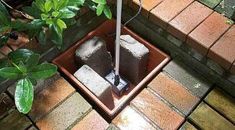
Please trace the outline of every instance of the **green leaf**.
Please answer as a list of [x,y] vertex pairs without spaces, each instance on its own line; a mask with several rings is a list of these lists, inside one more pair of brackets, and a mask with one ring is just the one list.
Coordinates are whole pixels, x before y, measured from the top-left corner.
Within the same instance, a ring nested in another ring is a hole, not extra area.
[[51,0],[47,0],[44,5],[44,9],[47,14],[52,8],[53,4]]
[[108,19],[112,19],[112,13],[109,7],[110,6],[105,5],[104,9],[104,13],[105,15]]
[[39,33],[38,39],[40,44],[45,45],[46,43],[46,35],[44,31],[42,29]]
[[63,8],[65,9],[60,10],[61,14],[62,14],[60,18],[68,19],[69,18],[73,18],[76,14],[72,11],[67,8]]
[[30,80],[26,78],[24,79],[22,79],[17,82],[15,93],[15,103],[18,110],[20,112],[24,114],[27,114],[31,109],[33,101],[34,95],[34,91],[33,86]]
[[68,5],[71,6],[79,6],[77,7],[82,6],[83,6],[85,2],[85,0],[69,0]]
[[27,23],[25,23],[19,20],[15,20],[17,21],[12,21],[12,24],[11,25],[14,30],[21,31],[26,31],[26,30],[30,29],[30,25]]
[[67,27],[63,20],[59,19],[57,19],[57,26],[59,26],[61,30],[66,29],[64,28],[68,28]]
[[40,18],[40,14],[43,12],[37,7],[35,2],[33,2],[31,6],[28,6],[22,7],[23,11],[28,14],[32,16],[37,19]]
[[26,65],[28,68],[27,67],[28,70],[32,67],[37,65],[39,63],[40,55],[35,53],[31,55],[28,59]]
[[44,7],[45,0],[36,0],[35,3],[35,4],[37,7],[39,9],[43,12],[45,12]]
[[7,16],[10,16],[7,9],[6,8],[0,0],[0,12],[1,12]]
[[98,4],[97,9],[96,7],[96,12],[97,16],[100,16],[101,15],[103,11],[105,6],[102,4]]
[[9,62],[7,58],[3,58],[5,59],[0,59],[0,68],[2,68],[10,66]]
[[52,0],[53,4],[53,9],[56,10],[57,10],[59,1],[57,0]]
[[51,34],[50,38],[52,42],[56,45],[57,45],[58,48],[60,48],[63,43],[62,32],[59,31],[59,27],[56,26],[56,25],[53,25],[49,26],[49,28],[51,33],[49,34]]
[[3,12],[0,12],[0,25],[9,26],[10,26],[11,22],[10,23],[10,18],[6,16]]
[[14,67],[3,67],[5,68],[1,68],[0,71],[0,77],[8,79],[17,79],[21,77],[22,76],[22,72],[18,69]]
[[57,71],[57,66],[54,65],[49,63],[43,63],[43,64],[35,66],[30,72],[30,77],[36,79],[45,79],[50,77],[54,75]]
[[105,5],[107,3],[106,0],[91,0],[94,2],[98,4],[102,4]]
[[68,0],[59,0],[58,5],[56,9],[56,10],[60,10],[66,7],[68,3]]
[[25,64],[29,57],[34,54],[33,52],[27,49],[19,49],[15,51],[9,53],[8,56],[12,61],[13,62],[18,65],[21,61],[22,62]]

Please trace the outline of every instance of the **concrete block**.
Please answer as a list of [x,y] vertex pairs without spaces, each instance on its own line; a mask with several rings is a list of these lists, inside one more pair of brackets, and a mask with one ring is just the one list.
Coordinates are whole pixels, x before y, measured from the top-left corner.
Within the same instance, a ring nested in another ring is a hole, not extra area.
[[88,66],[87,65],[83,65],[81,68],[74,73],[74,76],[84,85],[95,95],[97,96],[99,100],[101,100],[104,104],[113,103],[112,94],[112,89],[111,84],[104,79]]
[[147,70],[147,66],[149,51],[144,45],[140,43],[129,35],[122,35],[121,37],[121,41],[120,46],[121,44],[120,51],[120,70],[124,77],[128,79],[131,83],[136,84],[138,84],[146,75]]
[[76,62],[79,66],[83,66],[81,65],[85,64],[89,66],[100,75],[103,77],[109,73],[112,69],[112,58],[111,54],[107,51],[105,41],[98,37],[92,37],[94,38],[90,39],[83,44],[77,48],[76,53]]

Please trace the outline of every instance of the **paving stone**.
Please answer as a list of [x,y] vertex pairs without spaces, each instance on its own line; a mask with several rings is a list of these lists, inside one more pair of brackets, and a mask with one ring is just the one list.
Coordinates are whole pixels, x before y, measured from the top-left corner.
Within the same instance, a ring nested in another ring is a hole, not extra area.
[[40,130],[46,130],[51,129],[62,130],[67,129],[78,120],[79,120],[87,114],[91,109],[91,107],[87,102],[80,94],[76,93],[69,98],[56,108],[50,113],[38,121],[37,120],[36,124]]
[[169,23],[169,27],[168,25],[167,31],[169,32],[181,40],[184,41],[186,40],[186,36],[195,28],[204,20],[211,14],[213,10],[196,1],[195,1],[183,11],[176,17],[172,20]]
[[176,59],[167,64],[167,66],[162,69],[175,79],[179,82],[191,92],[195,95],[201,98],[202,97],[205,95],[212,85],[212,83],[207,80],[201,75],[197,73],[193,70],[187,66],[183,64],[183,63]]
[[85,117],[75,125],[72,129],[73,130],[104,130],[110,125],[94,110],[92,111]]
[[10,97],[5,93],[1,93],[0,96],[0,119],[5,116],[9,113],[8,111],[12,109],[13,107],[14,109],[14,103]]
[[232,41],[235,41],[235,36],[234,38],[235,30],[235,25],[233,25],[216,43],[212,46],[210,50],[209,49],[208,57],[215,61],[222,66],[227,70],[230,69],[231,66],[235,59],[235,52],[234,54],[235,46],[235,42]]
[[233,0],[222,0],[219,5],[215,8],[216,11],[230,18],[234,15],[235,9],[235,1]]
[[214,89],[209,93],[205,99],[205,103],[206,102],[215,109],[229,119],[235,124],[235,100],[234,100],[235,98],[230,97],[230,96],[223,92],[223,90],[216,88]]
[[30,120],[24,115],[19,113],[17,110],[12,111],[7,117],[6,117],[1,120],[0,121],[0,129],[3,130],[24,130],[30,126],[31,124]]
[[108,128],[105,130],[120,130],[118,127],[113,124],[110,124]]
[[35,96],[32,108],[29,114],[30,118],[35,121],[36,121],[40,118],[45,115],[54,108],[61,102],[64,100],[73,93],[75,92],[75,89],[63,78],[59,76],[56,76],[56,77],[52,83],[44,89],[35,95]]
[[187,39],[187,43],[192,47],[197,50],[203,55],[205,56],[207,53],[209,48],[220,38],[231,25],[226,23],[226,22],[228,19],[222,15],[216,12],[215,12],[211,15],[204,21],[195,29],[190,33],[188,38]]
[[120,113],[116,117],[112,122],[114,124],[119,128],[122,130],[155,130],[155,128],[147,121],[137,112],[130,107],[128,106]]
[[149,87],[152,89],[163,98],[169,102],[173,105],[180,111],[185,115],[188,115],[195,106],[199,101],[199,99],[186,90],[182,85],[171,78],[166,74],[162,73],[161,73],[149,83],[148,86]]
[[187,121],[186,121],[179,130],[197,130],[194,126]]
[[181,124],[184,120],[184,118],[174,111],[163,102],[161,100],[148,90],[146,89],[144,89],[131,103],[131,105],[135,106],[138,110],[144,114],[147,118],[151,120],[158,126],[162,129],[177,129]]
[[[142,15],[145,15],[143,16],[147,17],[149,16],[149,12],[156,6],[162,2],[164,0],[142,0],[142,13],[141,11]],[[133,9],[137,11],[139,8],[139,0],[132,0],[131,2],[130,0],[130,5]]]
[[202,102],[196,109],[189,117],[196,125],[202,129],[209,130],[231,130],[235,129],[235,125],[234,125],[227,120],[211,108],[209,106]]
[[169,22],[182,11],[190,4],[195,0],[164,0],[164,1],[153,9],[151,10],[149,18],[152,22],[162,27],[162,28],[166,28]]
[[220,0],[199,0],[200,2],[204,4],[213,9],[214,8],[222,1]]

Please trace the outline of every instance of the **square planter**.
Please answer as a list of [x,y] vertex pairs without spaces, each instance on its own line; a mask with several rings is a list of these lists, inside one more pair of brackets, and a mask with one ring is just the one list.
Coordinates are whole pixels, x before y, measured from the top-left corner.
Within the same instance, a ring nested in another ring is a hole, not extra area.
[[113,118],[124,106],[128,104],[130,100],[140,92],[159,72],[170,59],[170,57],[166,54],[149,43],[127,28],[126,27],[122,27],[122,34],[127,34],[131,36],[144,45],[149,49],[149,54],[147,70],[147,76],[140,82],[135,86],[131,84],[129,90],[124,93],[122,97],[118,97],[115,93],[112,94],[114,102],[114,105],[110,106],[107,104],[102,103],[89,89],[77,80],[73,75],[78,69],[78,68],[75,63],[75,52],[78,46],[79,46],[89,39],[95,36],[97,36],[102,38],[106,41],[108,52],[109,50],[114,57],[114,47],[115,35],[113,35],[115,32],[116,28],[116,24],[115,20],[108,20],[99,26],[99,27],[92,31],[74,45],[59,56],[55,59],[52,62],[58,66],[60,71],[66,75],[81,91],[93,101],[95,102],[98,107],[102,109],[109,118]]

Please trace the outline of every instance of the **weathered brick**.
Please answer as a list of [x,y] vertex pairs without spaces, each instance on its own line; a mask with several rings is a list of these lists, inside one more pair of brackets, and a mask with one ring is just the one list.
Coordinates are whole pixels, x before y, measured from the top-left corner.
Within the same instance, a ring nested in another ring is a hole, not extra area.
[[7,112],[12,109],[13,107],[14,109],[14,103],[10,97],[5,93],[1,93],[0,96],[0,119],[9,113]]
[[78,120],[79,120],[87,114],[91,109],[91,107],[87,102],[80,94],[76,93],[75,93],[65,101],[59,106],[56,108],[50,113],[36,122],[36,126],[37,125],[39,129],[44,130],[52,129],[61,130],[67,129]]
[[147,85],[152,89],[163,98],[169,102],[173,105],[180,111],[185,115],[188,115],[189,113],[195,106],[199,101],[199,99],[186,90],[182,85],[175,81],[166,74],[162,73],[161,73]]
[[216,88],[214,89],[209,93],[205,99],[205,103],[206,102],[215,109],[221,113],[226,117],[232,121],[234,124],[235,122],[235,102],[234,98],[230,97],[230,96],[223,92],[223,90]]
[[222,1],[220,0],[199,0],[200,2],[204,4],[213,9],[214,8]]
[[110,125],[94,110],[92,111],[85,117],[75,125],[72,129],[73,130],[104,130]]
[[151,120],[158,126],[162,129],[177,129],[184,120],[184,118],[174,111],[163,102],[157,97],[152,93],[146,89],[144,89],[131,103],[131,105],[135,106],[138,110],[142,112],[147,118]]
[[166,72],[175,79],[179,82],[189,90],[195,95],[199,97],[203,97],[207,92],[212,85],[212,83],[207,80],[201,75],[197,73],[193,70],[187,66],[183,64],[183,63],[176,59],[176,60],[171,61],[163,70]]
[[126,129],[127,130],[155,130],[155,128],[147,121],[137,112],[130,107],[128,106],[111,122],[114,124],[119,128],[122,130]]
[[187,121],[186,121],[179,130],[197,130],[194,126]]
[[209,106],[202,102],[196,109],[189,117],[196,125],[202,129],[215,130],[231,130],[235,129],[235,125],[234,125],[227,120],[211,108]]

